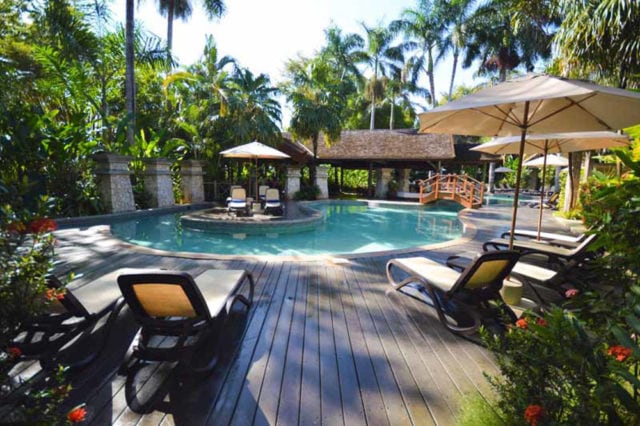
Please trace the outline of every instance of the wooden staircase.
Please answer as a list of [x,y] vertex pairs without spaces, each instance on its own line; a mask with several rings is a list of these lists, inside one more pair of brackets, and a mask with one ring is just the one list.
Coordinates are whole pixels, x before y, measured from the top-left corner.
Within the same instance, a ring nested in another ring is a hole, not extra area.
[[466,208],[479,208],[483,205],[484,184],[468,176],[451,174],[443,175],[437,174],[428,179],[419,181],[420,190],[419,197],[420,203],[425,204],[441,200],[452,200],[459,203]]

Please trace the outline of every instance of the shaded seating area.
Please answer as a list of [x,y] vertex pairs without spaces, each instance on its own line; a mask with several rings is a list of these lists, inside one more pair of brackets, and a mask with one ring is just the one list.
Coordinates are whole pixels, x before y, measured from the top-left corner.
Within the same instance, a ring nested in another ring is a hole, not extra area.
[[[207,270],[195,278],[186,272],[142,269],[129,271],[118,276],[117,281],[126,302],[141,328],[140,338],[127,367],[125,391],[127,403],[134,412],[147,413],[161,408],[161,402],[169,390],[172,377],[187,373],[193,375],[207,373],[215,367],[224,332],[233,313],[238,307],[248,311],[253,299],[254,285],[253,275],[244,270]],[[163,363],[162,368],[169,371],[167,377],[161,377],[158,383],[148,383],[148,365]]]
[[[519,258],[519,253],[512,251],[497,251],[480,254],[465,268],[460,273],[447,266],[423,257],[399,258],[388,261],[386,268],[387,278],[394,290],[404,293],[434,307],[442,324],[451,331],[458,334],[467,335],[474,333],[483,325],[495,332],[501,332],[507,323],[516,322],[517,316],[502,299],[500,292],[504,280],[509,274]],[[399,279],[399,270],[405,277]]]

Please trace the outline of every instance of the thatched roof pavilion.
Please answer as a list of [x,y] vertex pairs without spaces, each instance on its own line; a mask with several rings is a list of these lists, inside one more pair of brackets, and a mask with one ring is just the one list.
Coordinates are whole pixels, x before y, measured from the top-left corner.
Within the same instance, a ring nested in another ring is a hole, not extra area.
[[[403,129],[399,130],[346,130],[342,132],[340,140],[327,147],[322,134],[318,143],[318,159],[320,163],[328,163],[348,168],[366,169],[372,165],[376,168],[384,167],[395,168],[426,168],[438,161],[447,161],[455,158],[455,151],[452,137],[448,135],[419,133],[414,129]],[[292,156],[298,162],[307,162],[299,160],[312,156],[311,142],[300,143],[292,140],[290,133],[283,133],[284,141],[278,148]]]

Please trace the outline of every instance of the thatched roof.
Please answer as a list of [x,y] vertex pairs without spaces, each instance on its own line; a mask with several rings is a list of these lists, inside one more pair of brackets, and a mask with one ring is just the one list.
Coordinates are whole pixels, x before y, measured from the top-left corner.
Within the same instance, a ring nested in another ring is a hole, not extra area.
[[478,164],[490,162],[499,162],[502,157],[477,151],[473,151],[470,149],[480,144],[460,143],[455,143],[455,158],[452,162],[464,164]]
[[[318,144],[318,158],[320,162],[338,163],[371,162],[379,163],[398,162],[405,162],[420,163],[430,161],[449,160],[455,157],[453,142],[450,136],[446,135],[417,133],[415,129],[405,129],[401,130],[343,130],[339,141],[327,146],[321,134]],[[289,141],[283,145],[302,145],[298,142],[292,142],[290,134],[284,133],[283,137]],[[305,141],[304,146],[310,154],[312,149],[311,142]],[[281,144],[280,148],[287,153],[292,150]],[[295,149],[299,152],[303,148],[299,147]]]

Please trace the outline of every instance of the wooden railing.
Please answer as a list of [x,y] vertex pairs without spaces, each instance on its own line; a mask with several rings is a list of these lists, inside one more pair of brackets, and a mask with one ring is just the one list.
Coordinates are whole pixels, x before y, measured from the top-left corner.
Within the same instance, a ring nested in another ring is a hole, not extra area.
[[457,202],[467,208],[477,208],[482,207],[484,191],[484,184],[468,176],[451,174],[443,175],[437,174],[428,179],[419,181],[420,190],[419,201],[424,204],[440,200],[452,200]]

